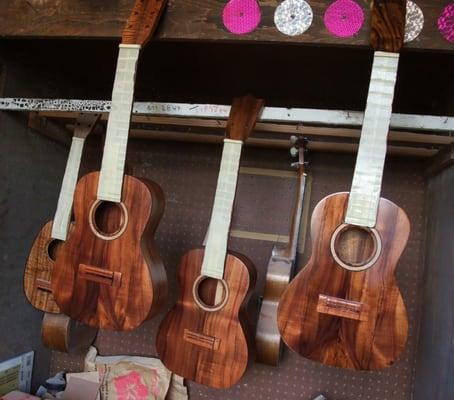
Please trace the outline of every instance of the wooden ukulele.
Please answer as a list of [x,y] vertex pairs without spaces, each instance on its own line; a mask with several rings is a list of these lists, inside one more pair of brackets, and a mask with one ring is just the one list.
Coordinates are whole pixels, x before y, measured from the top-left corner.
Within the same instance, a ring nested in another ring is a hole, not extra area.
[[141,180],[124,174],[125,159],[133,99],[136,67],[141,47],[148,41],[154,32],[165,6],[166,0],[137,0],[124,30],[120,46],[102,162],[101,171],[87,174],[77,184],[74,199],[74,210],[75,222],[69,239],[61,250],[52,274],[52,287],[55,299],[60,309],[71,318],[91,326],[107,329],[122,330],[134,329],[156,312],[165,299],[167,291],[166,274],[153,238],[164,209],[164,196],[160,187],[154,182]]
[[86,137],[93,131],[101,114],[81,114],[76,120],[73,137],[63,179],[54,220],[46,223],[34,241],[26,266],[24,276],[24,291],[29,302],[36,308],[45,312],[42,324],[42,341],[48,347],[55,350],[69,352],[88,347],[94,340],[97,330],[74,322],[68,317],[60,313],[59,309],[53,298],[51,284],[51,274],[60,249],[64,244],[69,231],[72,209],[73,197],[78,175],[83,148]]
[[93,130],[101,114],[81,114],[76,121],[71,145],[55,214],[54,220],[46,223],[37,236],[32,246],[26,265],[24,276],[24,289],[26,297],[35,308],[48,313],[59,313],[60,309],[53,299],[51,284],[51,275],[58,254],[67,238],[70,227],[73,200],[85,139]]
[[223,151],[214,204],[205,248],[194,249],[185,254],[181,260],[179,270],[180,296],[175,306],[167,315],[161,324],[158,332],[156,345],[159,356],[167,368],[185,378],[211,387],[222,388],[230,387],[238,381],[244,373],[251,355],[251,349],[253,338],[246,325],[245,307],[256,280],[255,268],[245,256],[227,250],[228,237],[236,188],[242,144],[252,130],[263,106],[263,101],[250,96],[234,99],[227,125]]
[[314,209],[311,222],[312,254],[308,264],[294,279],[283,294],[278,309],[278,327],[285,343],[292,349],[304,357],[330,365],[359,370],[375,370],[390,366],[397,360],[405,345],[408,328],[406,309],[394,275],[395,268],[408,240],[410,226],[408,218],[403,210],[388,200],[380,197],[382,177],[386,151],[386,143],[391,113],[400,49],[403,43],[405,19],[405,0],[375,0],[373,5],[371,43],[375,51],[369,91],[354,176],[350,193],[337,193],[324,198]]
[[277,324],[277,308],[282,294],[287,287],[293,273],[299,239],[299,234],[303,209],[303,205],[305,201],[306,176],[305,169],[305,157],[304,138],[295,138],[294,143],[295,147],[292,147],[292,155],[298,155],[298,162],[295,163],[297,168],[297,193],[292,215],[291,226],[289,237],[289,241],[286,246],[274,246],[268,264],[264,292],[258,320],[256,336],[256,358],[259,362],[271,365],[277,366],[279,362],[282,350],[282,341]]

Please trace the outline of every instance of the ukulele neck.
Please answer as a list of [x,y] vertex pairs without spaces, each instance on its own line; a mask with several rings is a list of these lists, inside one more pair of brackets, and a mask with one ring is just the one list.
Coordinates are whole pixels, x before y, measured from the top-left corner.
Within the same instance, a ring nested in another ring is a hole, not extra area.
[[225,260],[227,253],[227,246],[237,182],[242,145],[242,141],[238,140],[224,139],[224,144],[219,175],[218,178],[215,197],[209,229],[206,240],[205,252],[201,271],[203,275],[218,279],[223,279]]
[[87,114],[81,113],[75,122],[74,134],[67,161],[56,210],[52,226],[51,238],[66,241],[71,218],[73,199],[78,177],[82,154],[86,137],[93,131],[101,114]]
[[74,193],[77,182],[79,169],[84,145],[85,138],[73,137],[66,165],[65,171],[59,196],[56,211],[52,225],[51,238],[65,241],[67,237],[68,229],[70,223],[72,206]]
[[112,103],[107,125],[106,137],[99,180],[97,196],[99,200],[117,202],[121,202],[122,188],[126,154],[129,130],[133,101],[134,90],[136,71],[141,46],[136,44],[121,44],[119,48],[119,53],[112,95]]
[[381,190],[382,177],[386,153],[387,138],[392,110],[392,105],[398,65],[399,55],[395,53],[383,52],[375,52],[367,102],[352,185],[349,198],[345,222],[350,224],[369,227],[375,227]]
[[281,258],[287,259],[289,262],[293,262],[295,260],[298,246],[299,236],[300,231],[302,214],[303,210],[303,204],[305,195],[306,179],[306,174],[304,171],[304,167],[300,166],[298,170],[297,177],[298,181],[297,188],[297,194],[293,210],[289,237],[289,241],[285,247],[281,249],[277,250],[275,255]]
[[374,0],[371,15],[371,23],[370,44],[375,51],[367,100],[356,164],[345,219],[345,223],[371,228],[375,226],[376,222],[380,197],[383,171],[386,154],[386,148],[396,81],[399,57],[399,52],[403,44],[405,24],[406,0]]

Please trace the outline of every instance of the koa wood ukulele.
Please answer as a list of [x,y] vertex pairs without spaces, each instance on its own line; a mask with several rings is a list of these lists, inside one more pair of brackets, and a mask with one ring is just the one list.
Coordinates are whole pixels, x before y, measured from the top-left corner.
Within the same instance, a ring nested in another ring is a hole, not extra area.
[[398,65],[399,53],[403,41],[405,18],[405,0],[375,0],[372,8],[371,43],[375,51],[368,97],[352,186],[350,193],[337,193],[324,198],[314,209],[311,222],[312,254],[308,264],[293,280],[282,296],[278,310],[278,327],[285,343],[292,349],[304,357],[330,365],[359,370],[375,370],[387,367],[394,363],[404,348],[407,336],[408,324],[405,306],[394,276],[395,268],[408,240],[410,225],[405,212],[392,202],[380,197],[382,176],[386,152],[386,144]]
[[125,160],[134,90],[136,67],[141,47],[149,40],[155,30],[165,5],[165,0],[137,0],[124,30],[119,52],[112,97],[111,111],[108,120],[101,171],[87,174],[77,184],[74,199],[74,227],[54,266],[52,277],[52,287],[55,299],[60,309],[69,316],[90,326],[116,330],[132,330],[158,311],[167,294],[166,274],[153,239],[154,234],[163,212],[164,198],[161,188],[154,182],[141,180],[124,174]]
[[305,201],[306,183],[307,179],[305,171],[305,157],[304,138],[295,138],[295,146],[291,149],[296,152],[298,156],[298,162],[295,163],[297,168],[297,191],[292,215],[289,242],[284,246],[274,246],[268,263],[265,283],[265,287],[257,325],[256,340],[256,357],[257,361],[267,364],[277,366],[280,359],[282,347],[282,340],[277,325],[277,310],[280,298],[282,294],[287,287],[292,276],[295,262],[299,238],[299,234],[303,209],[303,204]]
[[54,220],[46,223],[34,241],[26,266],[24,276],[24,290],[27,298],[32,305],[45,313],[42,324],[41,334],[42,342],[48,347],[59,351],[70,352],[88,347],[94,340],[97,330],[75,322],[65,315],[61,314],[59,309],[53,298],[51,286],[51,275],[58,253],[66,241],[70,227],[74,191],[76,185],[84,143],[86,138],[93,130],[101,114],[80,114],[75,123],[74,133],[65,170]]
[[195,382],[217,388],[230,387],[238,381],[244,373],[251,355],[253,337],[247,327],[244,310],[251,292],[255,285],[256,275],[254,265],[244,256],[227,250],[228,237],[236,188],[242,144],[252,130],[263,106],[263,102],[251,96],[234,99],[227,125],[223,151],[215,198],[205,248],[191,250],[183,256],[179,268],[180,296],[176,304],[162,322],[157,335],[157,351],[165,366],[175,373]]

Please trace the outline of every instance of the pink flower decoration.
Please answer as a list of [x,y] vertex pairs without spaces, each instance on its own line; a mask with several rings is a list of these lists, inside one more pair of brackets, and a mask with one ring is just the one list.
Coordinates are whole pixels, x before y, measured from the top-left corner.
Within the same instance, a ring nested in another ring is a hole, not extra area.
[[143,384],[140,374],[136,371],[133,371],[128,374],[115,378],[114,382],[117,394],[119,400],[147,400],[149,393],[147,386]]
[[454,42],[454,2],[444,8],[438,20],[438,28],[441,34],[450,42]]
[[252,32],[259,24],[261,17],[261,13],[260,8],[256,0],[230,0],[224,8],[223,13],[223,22],[226,28],[232,33],[240,35]]
[[340,37],[350,37],[355,35],[362,27],[364,20],[364,13],[361,7],[355,2],[351,0],[337,0],[328,7],[325,13],[324,18],[325,25],[329,32],[335,36]]

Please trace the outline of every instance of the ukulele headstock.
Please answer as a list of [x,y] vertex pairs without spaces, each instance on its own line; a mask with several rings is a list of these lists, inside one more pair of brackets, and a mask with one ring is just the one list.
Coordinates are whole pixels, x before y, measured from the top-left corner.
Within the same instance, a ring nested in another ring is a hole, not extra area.
[[258,118],[264,105],[264,100],[256,98],[250,94],[245,96],[236,98],[233,101],[226,129],[226,137],[233,140],[239,140],[244,142],[248,137],[254,128]]
[[82,139],[86,139],[87,136],[92,133],[100,118],[102,114],[98,113],[79,113],[79,114],[75,122],[73,137],[81,138]]
[[167,3],[167,0],[136,0],[133,8],[122,34],[122,44],[137,44],[143,46],[151,39],[157,27],[158,23]]
[[308,138],[301,136],[291,136],[290,140],[293,146],[290,149],[290,153],[292,157],[298,157],[298,161],[291,164],[295,167],[303,173],[305,172],[305,169],[308,164],[307,157],[307,148]]
[[371,22],[370,43],[374,51],[381,51],[398,53],[402,47],[404,42],[406,10],[406,0],[373,0],[371,14]]

